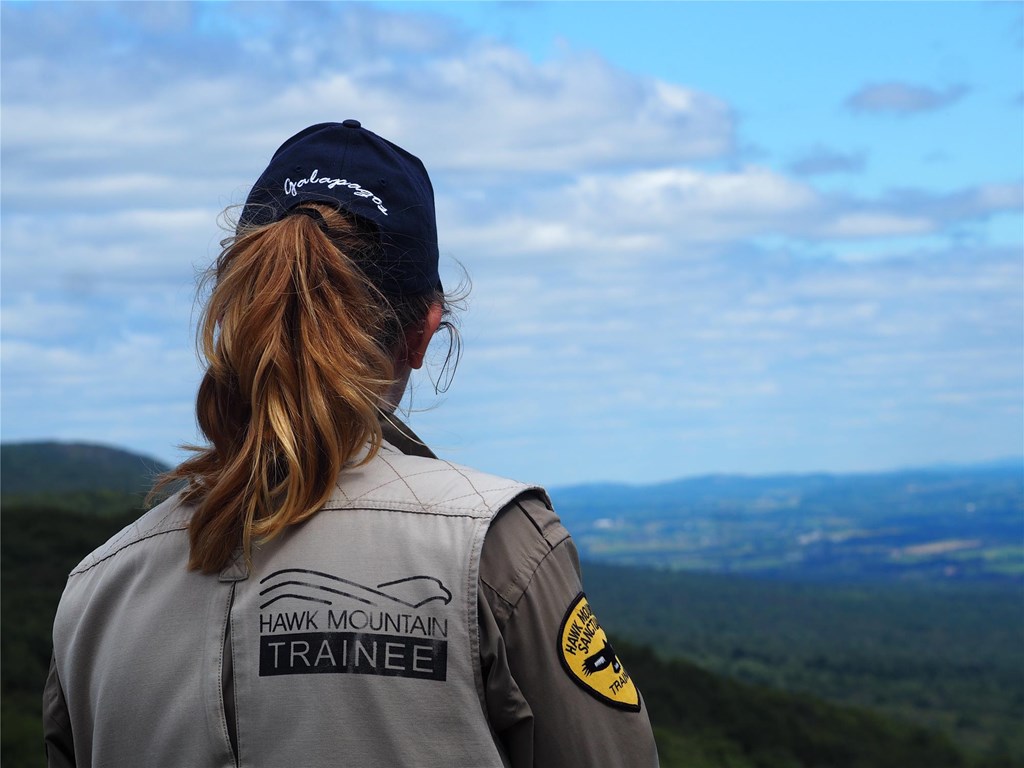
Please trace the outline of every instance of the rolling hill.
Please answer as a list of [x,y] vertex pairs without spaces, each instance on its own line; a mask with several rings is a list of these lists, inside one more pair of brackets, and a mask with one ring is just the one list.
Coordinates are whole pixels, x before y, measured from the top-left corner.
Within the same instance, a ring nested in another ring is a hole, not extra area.
[[60,493],[90,491],[108,491],[130,493],[147,493],[152,484],[154,477],[170,468],[157,460],[110,446],[69,442],[46,441],[42,442],[8,443],[0,444],[0,491],[5,495]]

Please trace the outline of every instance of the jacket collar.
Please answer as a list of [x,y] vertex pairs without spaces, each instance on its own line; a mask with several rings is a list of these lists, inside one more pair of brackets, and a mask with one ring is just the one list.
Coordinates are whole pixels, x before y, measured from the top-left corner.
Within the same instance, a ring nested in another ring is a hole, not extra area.
[[399,450],[404,454],[436,459],[437,457],[413,431],[393,414],[380,413],[379,421],[384,440]]

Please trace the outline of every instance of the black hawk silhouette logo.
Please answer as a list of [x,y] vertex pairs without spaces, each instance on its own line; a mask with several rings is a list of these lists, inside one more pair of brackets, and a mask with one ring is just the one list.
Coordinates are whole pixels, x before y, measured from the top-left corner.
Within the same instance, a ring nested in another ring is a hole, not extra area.
[[583,673],[588,676],[596,672],[605,669],[610,663],[615,673],[621,672],[621,666],[613,649],[609,641],[606,639],[602,648],[592,655],[586,658],[583,663]]

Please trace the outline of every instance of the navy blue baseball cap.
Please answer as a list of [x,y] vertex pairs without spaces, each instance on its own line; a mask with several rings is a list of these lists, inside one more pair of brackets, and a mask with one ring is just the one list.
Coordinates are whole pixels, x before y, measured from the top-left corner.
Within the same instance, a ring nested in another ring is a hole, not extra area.
[[409,296],[442,289],[438,269],[438,245],[433,189],[425,167],[417,157],[361,126],[359,121],[350,119],[340,123],[320,123],[305,129],[283,143],[249,193],[238,224],[238,230],[279,221],[301,204],[313,202],[325,203],[371,224],[380,237],[382,263],[358,264],[383,294]]

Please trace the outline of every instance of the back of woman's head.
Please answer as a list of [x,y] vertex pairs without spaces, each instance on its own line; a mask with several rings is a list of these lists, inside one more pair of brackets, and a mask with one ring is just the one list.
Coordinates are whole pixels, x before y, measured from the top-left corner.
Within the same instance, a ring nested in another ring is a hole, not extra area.
[[[197,422],[210,443],[163,478],[161,485],[184,479],[183,501],[196,506],[190,524],[190,567],[212,573],[227,564],[239,549],[248,560],[255,541],[266,541],[314,514],[329,496],[342,468],[370,460],[382,443],[379,416],[396,376],[395,365],[404,359],[406,334],[422,322],[432,303],[445,304],[434,264],[433,288],[410,294],[394,290],[404,275],[388,251],[390,243],[377,223],[341,211],[318,195],[273,213],[265,224],[252,214],[256,185],[235,237],[228,240],[210,275],[212,287],[198,326],[199,347],[207,365],[197,396]],[[385,278],[380,265],[390,264]]]

